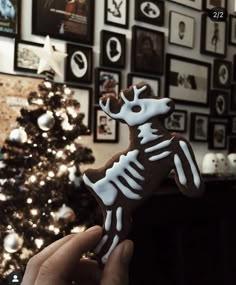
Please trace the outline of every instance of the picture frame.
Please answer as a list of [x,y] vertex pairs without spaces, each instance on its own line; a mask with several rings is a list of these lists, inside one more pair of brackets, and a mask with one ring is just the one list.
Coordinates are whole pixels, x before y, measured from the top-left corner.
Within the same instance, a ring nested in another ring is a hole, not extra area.
[[148,0],[150,1],[142,0],[136,0],[135,3],[135,20],[138,21],[150,24],[157,26],[162,26],[164,25],[165,11],[165,3],[164,1],[156,0]]
[[100,66],[103,66],[111,68],[125,68],[126,60],[126,35],[124,34],[112,32],[106,30],[102,30],[100,34]]
[[236,83],[236,54],[234,54],[233,57],[232,72],[232,77],[233,81],[235,81]]
[[216,117],[218,117],[227,116],[229,111],[229,103],[230,97],[228,92],[227,91],[219,90],[211,90],[210,101],[210,112],[211,116]]
[[18,38],[20,37],[21,25],[21,0],[10,0],[12,1],[8,1],[6,9],[5,10],[3,6],[0,7],[0,36],[3,36],[13,38]]
[[149,84],[153,91],[153,94],[159,97],[161,96],[161,79],[157,77],[151,76],[147,76],[142,74],[134,73],[128,73],[127,76],[127,85],[129,86],[142,82]]
[[201,142],[207,142],[208,140],[208,129],[209,117],[207,114],[197,113],[195,112],[190,114],[190,141]]
[[231,84],[232,76],[232,62],[230,61],[218,59],[216,59],[214,60],[213,69],[213,87],[216,88],[230,88]]
[[227,0],[207,0],[203,1],[204,4],[203,9],[206,10],[210,10],[214,8],[223,8],[227,9]]
[[78,1],[61,1],[61,3],[55,0],[51,1],[43,0],[34,0],[32,4],[32,34],[44,36],[48,35],[52,38],[60,39],[62,40],[76,42],[93,45],[94,21],[94,0],[89,0],[77,2]]
[[166,69],[165,92],[165,96],[170,98],[178,102],[183,104],[205,106],[206,108],[209,104],[209,95],[211,72],[211,64],[197,60],[189,58],[179,56],[171,54],[166,54]]
[[93,137],[93,141],[97,143],[99,142],[102,143],[117,143],[118,141],[118,124],[117,120],[115,120],[109,117],[100,107],[96,106],[94,108],[94,124]]
[[169,38],[168,40],[169,44],[173,44],[186,47],[192,49],[194,48],[195,26],[195,18],[190,16],[179,13],[174,11],[170,11],[169,14]]
[[185,7],[191,8],[195,10],[201,11],[202,9],[203,3],[202,5],[203,1],[203,0],[196,1],[188,0],[168,0],[171,2],[182,5],[183,6],[187,6]]
[[92,82],[93,58],[93,49],[90,47],[78,45],[67,43],[66,47],[66,51],[68,55],[66,58],[66,65],[65,80],[69,82],[72,82],[80,84],[81,83],[87,84]]
[[226,22],[222,22],[212,21],[209,17],[207,13],[203,13],[205,14],[202,14],[201,23],[201,30],[200,49],[200,53],[203,54],[222,58],[226,57],[227,41],[227,27]]
[[105,0],[104,3],[104,23],[108,25],[116,26],[118,27],[127,29],[129,25],[129,0],[121,0],[123,1],[117,0]]
[[120,91],[121,87],[121,72],[117,70],[99,67],[95,69],[95,104],[99,104],[99,99],[106,93],[113,93],[114,95],[118,95]]
[[183,133],[185,133],[187,129],[187,111],[175,109],[164,121],[164,124],[167,130],[174,132]]
[[228,119],[230,119],[230,134],[232,135],[236,135],[236,116],[232,116]]
[[231,86],[230,101],[230,112],[232,113],[236,113],[236,84],[232,84]]
[[230,16],[229,14],[229,43],[230,45],[234,45],[235,47],[236,43],[236,16],[231,14]]
[[165,37],[163,32],[134,25],[132,28],[131,54],[131,72],[146,73],[154,75],[163,75],[164,57],[164,39]]
[[209,121],[209,125],[208,148],[211,149],[215,149],[222,150],[227,148],[227,137],[228,127],[227,120],[217,121],[217,119],[211,118]]

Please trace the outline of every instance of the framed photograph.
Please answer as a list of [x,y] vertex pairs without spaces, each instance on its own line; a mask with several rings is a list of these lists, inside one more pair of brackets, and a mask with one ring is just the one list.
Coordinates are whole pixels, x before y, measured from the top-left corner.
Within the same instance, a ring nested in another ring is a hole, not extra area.
[[186,6],[193,9],[200,11],[202,10],[202,4],[203,0],[194,1],[192,0],[170,0],[168,1],[173,2],[181,5]]
[[208,142],[209,140],[208,148],[211,149],[226,149],[227,147],[227,122],[225,121],[219,121],[215,120],[211,121],[210,119],[209,124],[209,137]]
[[159,31],[145,28],[137,26],[132,26],[132,34],[131,68],[132,72],[136,72],[145,73],[156,75],[163,75],[164,55],[164,33]]
[[229,44],[234,45],[236,45],[236,16],[234,15],[229,15]]
[[196,113],[191,113],[190,116],[190,140],[192,141],[207,142],[208,140],[208,115],[204,114]]
[[230,119],[230,134],[232,135],[236,135],[236,116],[231,116]]
[[203,54],[209,55],[217,57],[224,57],[226,56],[227,36],[227,27],[226,22],[219,22],[213,21],[209,18],[207,14],[206,13],[202,15],[201,26],[201,35],[200,52]]
[[235,113],[236,111],[236,84],[233,84],[231,87],[230,102],[230,112],[231,112]]
[[91,83],[92,81],[93,58],[93,52],[92,48],[78,45],[68,44],[67,45],[67,51],[66,51],[68,55],[66,58],[66,72],[65,77],[66,81],[78,83]]
[[204,10],[210,10],[217,7],[218,8],[223,8],[227,9],[227,0],[205,0],[203,1],[204,5]]
[[20,32],[21,14],[21,0],[4,0],[6,1],[1,1],[0,8],[0,36],[13,37],[11,38],[15,37],[16,38],[20,36]]
[[94,129],[93,133],[94,137],[93,138],[94,142],[100,142],[113,143],[118,142],[118,121],[111,118],[99,107],[94,107]]
[[100,44],[100,65],[103,66],[113,68],[124,68],[126,63],[126,35],[124,34],[116,33],[104,30],[101,31]]
[[175,110],[165,119],[164,123],[167,130],[168,129],[169,131],[182,133],[186,132],[187,126],[187,111],[181,110]]
[[32,8],[32,33],[38,35],[44,36],[49,35],[50,37],[64,40],[69,41],[73,41],[81,43],[89,44],[93,44],[94,18],[94,0],[78,1],[66,1],[50,0],[52,1],[44,0],[34,0]]
[[142,0],[136,0],[135,3],[135,20],[147,23],[158,26],[162,26],[164,25],[165,7],[165,3],[164,1],[156,0],[148,0],[150,1]]
[[228,139],[228,153],[236,153],[236,136],[229,136]]
[[172,11],[170,11],[169,16],[169,43],[178,45],[190,48],[194,48],[195,25],[195,18],[179,13]]
[[105,0],[104,15],[104,20],[105,24],[121,27],[119,28],[125,28],[127,29],[129,25],[129,0]]
[[107,93],[113,93],[114,95],[118,95],[120,91],[121,87],[121,72],[116,70],[100,68],[96,68],[95,71],[95,104],[99,104],[99,100],[101,96]]
[[229,94],[227,91],[217,90],[212,90],[210,94],[210,112],[212,116],[227,116],[229,111]]
[[178,56],[170,54],[167,54],[166,61],[166,71],[165,92],[166,96],[178,102],[186,104],[195,105],[208,106],[209,102],[209,92],[211,73],[210,64],[208,63],[192,59]]
[[153,77],[140,74],[132,73],[128,73],[127,78],[127,85],[129,86],[142,82],[149,84],[153,91],[153,94],[159,97],[160,97],[161,85],[161,79],[157,77]]
[[224,60],[223,60],[218,59],[214,60],[213,82],[213,86],[216,88],[230,88],[231,84],[232,72],[232,63],[233,62]]

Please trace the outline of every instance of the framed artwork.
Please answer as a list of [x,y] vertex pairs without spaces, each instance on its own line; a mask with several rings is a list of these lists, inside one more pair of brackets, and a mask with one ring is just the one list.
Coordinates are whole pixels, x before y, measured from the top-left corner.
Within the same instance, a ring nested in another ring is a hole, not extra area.
[[152,89],[154,95],[159,96],[160,98],[161,84],[161,79],[157,77],[148,76],[140,74],[132,73],[128,73],[127,78],[127,85],[129,86],[142,82],[149,84]]
[[229,136],[228,139],[228,153],[236,153],[236,136]]
[[229,44],[234,45],[236,45],[236,16],[234,15],[229,15]]
[[136,72],[145,73],[156,75],[163,75],[164,55],[164,33],[162,32],[137,26],[132,26],[132,34],[131,68],[132,72]]
[[128,28],[129,22],[129,0],[105,0],[104,16],[104,20],[105,24],[121,27],[119,28]]
[[223,8],[227,9],[227,0],[205,0],[204,2],[203,0],[204,6],[203,8],[206,10],[210,10],[217,7],[218,8]]
[[20,33],[21,13],[21,0],[4,0],[6,1],[1,1],[0,8],[0,34],[1,36],[12,37],[19,37]]
[[181,110],[174,110],[170,115],[170,116],[166,118],[164,122],[166,129],[170,130],[168,131],[179,132],[186,132],[187,126],[187,111]]
[[213,90],[211,91],[210,102],[210,112],[212,116],[227,116],[229,111],[229,94],[227,91],[217,90]]
[[173,2],[181,5],[186,6],[193,9],[200,11],[202,10],[202,2],[204,1],[200,0],[196,1],[190,0],[170,0],[168,1]]
[[233,84],[231,87],[230,102],[230,112],[231,112],[235,113],[236,111],[236,84]]
[[103,94],[108,93],[113,93],[114,95],[118,95],[120,91],[121,87],[121,72],[116,70],[100,68],[96,68],[95,71],[95,104],[99,104],[99,99],[101,98]]
[[44,36],[49,35],[50,37],[64,40],[69,41],[73,41],[81,43],[89,44],[93,44],[94,18],[94,0],[78,1],[66,1],[50,0],[52,1],[44,0],[34,0],[32,8],[32,33],[38,35],[42,35]]
[[67,52],[68,56],[66,58],[66,72],[65,77],[66,81],[80,83],[91,83],[92,81],[93,56],[93,52],[92,48],[78,45],[68,44],[67,45]]
[[200,52],[203,54],[209,55],[217,57],[225,57],[226,55],[227,35],[227,29],[226,22],[221,22],[213,21],[209,18],[207,14],[206,13],[202,15],[201,26],[201,35]]
[[99,107],[94,106],[94,125],[93,138],[94,142],[100,142],[113,143],[118,142],[118,121],[111,118]]
[[186,104],[195,105],[208,106],[209,102],[209,94],[211,65],[208,63],[188,58],[178,56],[170,54],[167,54],[166,61],[166,68],[165,95],[178,102]]
[[230,134],[235,135],[236,135],[236,116],[231,116],[230,119]]
[[195,18],[179,13],[172,11],[170,11],[169,16],[169,43],[178,45],[190,48],[194,48],[195,25]]
[[190,116],[190,140],[192,141],[207,142],[208,140],[208,115],[199,113],[191,113]]
[[125,67],[126,59],[126,38],[125,34],[116,33],[104,30],[101,31],[100,44],[100,65],[102,66],[114,68],[123,68]]
[[150,1],[142,0],[136,0],[135,3],[135,20],[147,23],[158,26],[162,26],[164,25],[165,7],[165,3],[164,1],[156,0],[148,0]]
[[233,62],[224,60],[217,59],[215,60],[214,61],[213,82],[213,86],[216,88],[230,88],[231,84],[232,72],[232,63]]
[[225,121],[218,121],[213,119],[213,121],[210,120],[209,123],[209,132],[208,143],[209,141],[208,148],[211,149],[226,149],[227,147],[227,122]]

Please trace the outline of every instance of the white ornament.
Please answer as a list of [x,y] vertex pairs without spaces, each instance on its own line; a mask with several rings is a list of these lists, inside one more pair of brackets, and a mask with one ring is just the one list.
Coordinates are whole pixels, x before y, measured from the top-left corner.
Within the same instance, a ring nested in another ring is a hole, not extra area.
[[228,168],[228,172],[233,175],[236,175],[236,153],[230,153],[232,154],[228,154],[227,159]]
[[47,111],[47,112],[40,116],[37,121],[39,128],[44,131],[48,131],[53,128],[54,124],[55,124],[55,120],[52,112],[51,111]]
[[9,253],[14,253],[20,250],[23,244],[23,239],[18,234],[13,232],[14,233],[9,233],[4,239],[4,249]]
[[20,143],[25,143],[27,140],[27,134],[23,128],[21,127],[16,129],[15,129],[11,131],[9,138],[12,142],[13,141]]
[[70,131],[73,130],[74,126],[69,123],[69,119],[66,113],[62,114],[61,116],[63,119],[62,124],[61,122],[62,129],[66,131]]
[[227,168],[227,164],[225,155],[222,153],[216,153],[217,159],[217,163],[218,167],[217,168],[217,173],[222,174],[226,173]]
[[76,166],[71,166],[73,167],[68,168],[69,174],[69,180],[75,184],[75,186],[80,186],[81,184],[82,179],[81,177],[76,175],[77,173],[77,171]]
[[217,157],[215,153],[209,153],[205,154],[205,155],[203,159],[202,166],[202,173],[205,174],[216,174],[217,172],[217,166],[218,168],[217,161]]
[[73,210],[74,209],[72,209],[64,204],[63,205],[58,211],[55,215],[55,220],[58,221],[61,219],[65,221],[66,222],[73,222],[75,220],[76,216]]

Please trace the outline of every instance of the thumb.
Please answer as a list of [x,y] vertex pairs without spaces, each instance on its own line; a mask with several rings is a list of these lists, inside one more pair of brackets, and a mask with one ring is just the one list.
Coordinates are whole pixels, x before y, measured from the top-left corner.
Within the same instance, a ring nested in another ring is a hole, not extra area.
[[129,275],[129,264],[131,260],[133,253],[133,242],[129,240],[125,240],[116,247],[113,251],[108,260],[104,269],[103,276],[102,275],[101,285],[128,285]]

